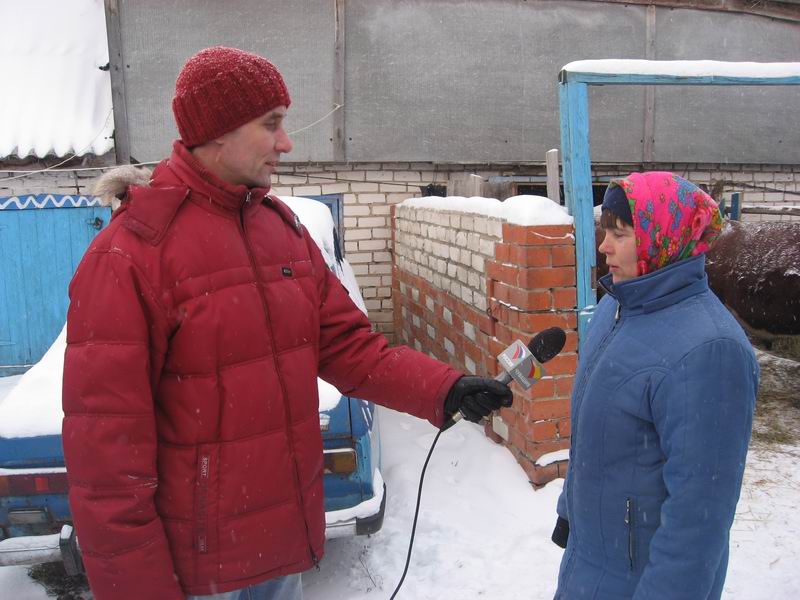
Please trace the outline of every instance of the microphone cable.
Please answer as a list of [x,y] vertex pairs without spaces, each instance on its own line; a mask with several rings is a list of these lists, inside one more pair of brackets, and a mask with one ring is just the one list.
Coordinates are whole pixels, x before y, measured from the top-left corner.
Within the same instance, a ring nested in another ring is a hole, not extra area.
[[[523,350],[530,352],[530,360],[535,365],[549,361],[563,349],[566,339],[565,331],[556,327],[551,327],[535,336]],[[409,568],[413,547],[418,519],[425,474],[431,457],[441,434],[463,417],[463,412],[458,411],[445,421],[432,442],[421,473],[410,540],[404,569],[399,582],[391,595],[390,600],[394,600],[403,584]],[[513,380],[520,381],[505,370],[503,374],[494,379],[508,384]],[[540,372],[534,380],[530,381],[530,375],[526,378],[524,374],[522,376],[529,384],[522,386],[526,389],[540,377]],[[523,343],[518,341],[503,352],[505,354],[515,350],[515,345]],[[519,365],[514,364],[513,368],[518,369]],[[518,358],[519,354],[515,354],[514,359]],[[532,368],[529,363],[527,369]]]
[[390,600],[394,600],[404,582],[410,563],[412,553],[420,506],[425,473],[429,462],[439,438],[445,429],[443,428],[439,430],[434,439],[427,456],[421,473],[411,534],[409,544],[405,566],[400,580],[390,598]]

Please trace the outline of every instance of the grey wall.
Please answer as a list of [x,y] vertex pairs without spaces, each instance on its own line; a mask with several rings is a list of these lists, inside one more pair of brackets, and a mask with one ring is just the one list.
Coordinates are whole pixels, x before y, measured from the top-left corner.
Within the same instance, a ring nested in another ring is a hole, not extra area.
[[[659,87],[656,92],[656,110],[654,159],[666,162],[686,162],[685,155],[703,157],[703,162],[800,163],[800,86],[775,87]],[[683,60],[703,59],[727,61],[800,62],[800,26],[773,22],[767,19],[734,14],[658,9],[657,14],[656,50],[658,59]]]
[[[546,150],[559,145],[557,76],[561,67],[569,61],[597,55],[597,41],[616,31],[617,58],[638,58],[644,49],[643,7],[603,6],[588,2],[446,1],[441,2],[353,0],[348,3],[346,95],[347,159],[372,161],[374,156],[392,160],[471,161],[542,161]],[[594,137],[596,154],[624,159],[623,147],[639,142],[643,120],[641,91],[626,94],[614,93],[615,99],[601,102],[619,107],[624,114],[638,113],[636,130],[627,129],[613,143],[606,137]],[[600,119],[607,120],[609,111],[600,111]]]
[[[287,123],[288,130],[297,129],[320,118],[333,108],[334,40],[334,2],[316,0],[266,1],[252,0],[175,0],[168,2],[153,0],[119,0],[126,96],[131,142],[131,155],[140,161],[158,160],[168,154],[177,133],[171,111],[171,101],[176,77],[187,58],[202,48],[218,44],[238,47],[267,57],[281,70],[291,94],[292,104]],[[319,125],[293,137],[295,148],[292,155],[294,161],[332,160],[332,119],[327,119]]]
[[[645,58],[647,7],[572,0],[345,0],[344,116],[345,158],[351,161],[515,162],[542,161],[546,150],[559,145],[557,77],[560,67],[573,60],[596,58]],[[234,0],[179,0],[166,7],[154,0],[121,0],[121,24],[132,155],[139,160],[154,160],[166,154],[175,133],[169,106],[174,80],[185,59],[200,48],[219,43],[241,47],[265,55],[282,69],[293,98],[288,129],[298,129],[318,119],[333,109],[335,0]],[[654,160],[669,162],[800,163],[800,90],[796,88],[661,88],[656,89]],[[699,59],[768,61],[800,61],[800,25],[747,15],[660,8],[656,10],[655,55],[657,59]],[[643,156],[645,90],[641,87],[590,87],[592,159],[603,162],[640,162]],[[295,148],[288,161],[333,161],[333,118],[329,118],[294,138]]]

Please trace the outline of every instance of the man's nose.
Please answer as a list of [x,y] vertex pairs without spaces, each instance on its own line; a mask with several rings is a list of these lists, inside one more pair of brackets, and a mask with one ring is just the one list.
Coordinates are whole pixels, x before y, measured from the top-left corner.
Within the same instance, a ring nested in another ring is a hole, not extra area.
[[293,143],[284,129],[281,129],[276,141],[276,150],[281,153],[290,153],[293,147]]

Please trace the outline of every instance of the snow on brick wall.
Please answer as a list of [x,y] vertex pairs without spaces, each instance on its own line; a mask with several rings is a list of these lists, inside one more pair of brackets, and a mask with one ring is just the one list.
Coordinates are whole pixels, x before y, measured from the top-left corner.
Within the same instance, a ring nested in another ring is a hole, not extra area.
[[470,373],[493,376],[499,371],[496,356],[517,338],[527,341],[536,333],[553,325],[567,330],[567,343],[562,353],[545,365],[546,376],[526,392],[514,386],[514,407],[500,411],[499,420],[486,428],[487,435],[507,445],[536,487],[565,474],[566,463],[562,460],[539,466],[536,461],[545,454],[569,448],[569,403],[577,362],[576,304],[574,238],[572,225],[517,225],[485,215],[403,205],[395,207],[395,240],[394,327],[397,340]]
[[[392,344],[398,342],[394,333],[392,287],[391,207],[407,198],[421,195],[420,189],[430,184],[447,184],[451,170],[462,173],[466,166],[438,167],[430,163],[365,163],[327,164],[283,165],[273,184],[273,190],[280,195],[311,196],[341,194],[343,202],[344,250],[357,278],[373,327],[384,334]],[[482,172],[486,176],[498,172]]]
[[[492,176],[532,176],[543,184],[544,164],[488,165],[409,163],[361,163],[283,164],[274,182],[274,191],[280,195],[305,196],[312,195],[341,194],[343,198],[344,249],[358,279],[374,328],[386,335],[392,344],[399,342],[394,330],[392,287],[391,207],[410,197],[421,196],[420,189],[430,184],[445,185],[455,177],[472,172],[485,180]],[[737,165],[664,163],[646,166],[653,170],[669,170],[712,188],[716,182],[725,182],[724,194],[728,195],[731,190],[745,191],[744,204],[800,205],[800,166],[784,165]],[[606,177],[620,177],[642,169],[644,165],[594,165],[593,176]],[[798,218],[781,216],[745,215],[743,220],[790,220]],[[779,189],[779,197],[773,192],[743,187],[748,186]]]
[[429,209],[403,207],[396,220],[395,259],[397,267],[425,280],[480,311],[487,310],[486,281],[484,276],[486,261],[494,258],[495,243],[502,240],[502,220],[485,216],[446,212]]

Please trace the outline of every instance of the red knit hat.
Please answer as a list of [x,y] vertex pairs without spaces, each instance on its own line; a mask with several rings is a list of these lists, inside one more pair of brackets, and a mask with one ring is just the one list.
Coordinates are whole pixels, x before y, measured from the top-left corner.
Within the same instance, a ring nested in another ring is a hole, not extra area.
[[191,147],[203,144],[237,128],[277,107],[290,105],[290,96],[280,73],[274,65],[260,56],[234,48],[216,46],[199,51],[187,61],[177,79],[172,106],[178,130],[184,144]]

